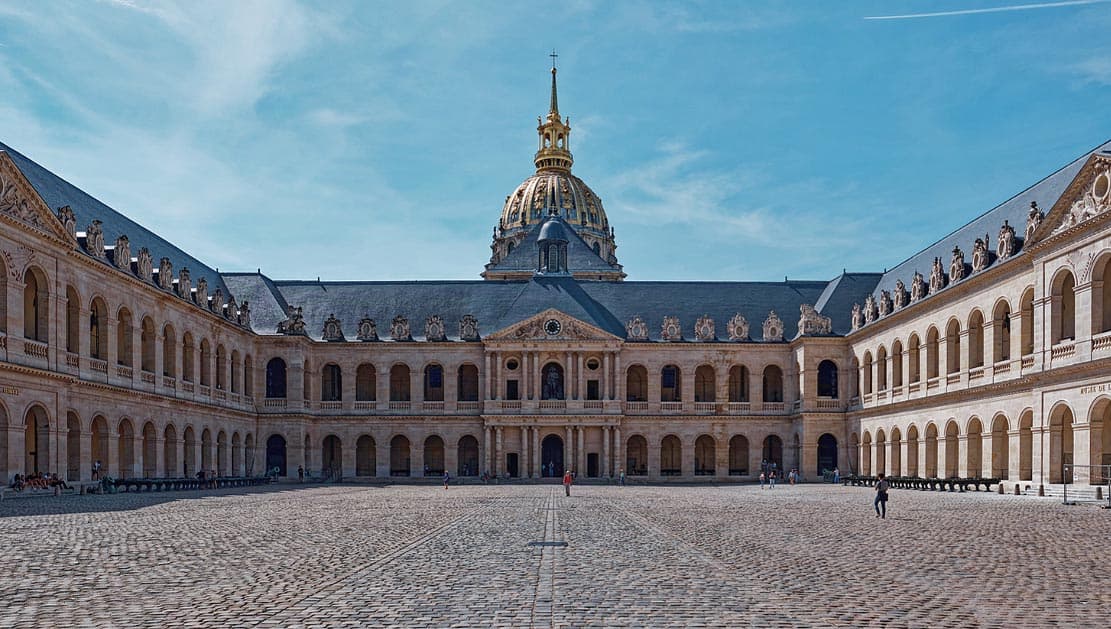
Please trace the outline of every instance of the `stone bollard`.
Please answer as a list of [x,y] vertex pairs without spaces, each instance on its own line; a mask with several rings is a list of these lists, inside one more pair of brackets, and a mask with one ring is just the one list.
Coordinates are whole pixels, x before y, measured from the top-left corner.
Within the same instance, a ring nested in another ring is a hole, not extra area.
[[999,483],[997,493],[1000,495],[1004,495],[1004,487],[1002,483]]
[[1103,500],[1103,487],[1101,486],[1097,486],[1096,489],[1096,500]]
[[1014,495],[1017,496],[1021,495],[1019,483],[1014,486]]
[[1043,497],[1045,496],[1044,485],[1040,484],[1039,485],[1038,491],[1038,495],[1039,497]]

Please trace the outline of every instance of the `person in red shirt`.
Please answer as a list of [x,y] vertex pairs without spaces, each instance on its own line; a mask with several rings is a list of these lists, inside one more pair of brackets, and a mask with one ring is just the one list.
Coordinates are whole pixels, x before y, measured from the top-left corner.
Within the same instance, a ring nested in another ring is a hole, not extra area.
[[572,474],[570,470],[567,470],[564,475],[562,482],[566,492],[566,496],[570,496],[570,488],[572,484]]

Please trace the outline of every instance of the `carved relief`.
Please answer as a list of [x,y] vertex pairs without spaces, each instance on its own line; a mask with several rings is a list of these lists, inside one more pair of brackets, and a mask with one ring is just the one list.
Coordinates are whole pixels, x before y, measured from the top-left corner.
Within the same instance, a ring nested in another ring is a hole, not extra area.
[[203,277],[198,280],[194,295],[194,300],[197,305],[203,308],[208,308],[208,287],[206,278]]
[[900,278],[896,282],[893,294],[893,305],[896,310],[904,307],[908,302],[908,297],[907,290],[903,282]]
[[999,232],[996,254],[1000,260],[1010,257],[1014,253],[1015,235],[1015,231],[1013,227],[1009,225],[1009,222],[1005,220]]
[[972,262],[973,272],[979,272],[986,268],[990,263],[989,242],[989,236],[987,235],[983,238],[977,238],[974,244]]
[[536,318],[527,322],[516,330],[513,335],[516,338],[523,339],[546,338],[542,322]]
[[185,299],[191,299],[192,289],[190,273],[187,267],[183,267],[179,272],[178,283],[178,292],[179,296]]
[[201,304],[207,307],[213,312],[221,314],[223,306],[223,296],[222,289],[217,288],[212,298],[208,304]]
[[427,341],[447,341],[445,326],[441,315],[432,315],[426,318],[425,337]]
[[407,318],[398,315],[393,320],[391,324],[391,336],[394,341],[411,341],[412,339],[409,322]]
[[743,341],[749,339],[749,324],[745,318],[739,312],[727,323],[727,332],[731,341]]
[[804,336],[827,335],[832,333],[832,323],[830,318],[822,315],[816,311],[812,305],[808,304],[800,304],[799,335]]
[[229,296],[228,301],[224,308],[222,308],[222,314],[226,320],[227,319],[237,321],[238,308],[234,296]]
[[946,275],[943,266],[939,257],[935,257],[929,283],[930,293],[935,293],[945,287],[946,283]]
[[249,301],[245,301],[239,306],[238,319],[238,323],[242,326],[249,328],[251,324],[250,319],[250,314]]
[[163,289],[170,290],[173,284],[173,269],[172,264],[168,257],[161,257],[159,265],[159,274],[158,278],[159,284]]
[[477,318],[470,314],[465,314],[462,318],[459,324],[459,336],[462,341],[480,341]]
[[113,261],[116,267],[122,270],[130,270],[130,249],[129,240],[126,235],[120,235],[116,240],[113,252]]
[[[923,275],[916,270],[912,279],[910,303],[916,302],[926,296],[927,292],[927,285]],[[931,277],[931,283],[933,280],[932,275]]]
[[852,310],[852,330],[855,331],[864,326],[864,316],[863,311],[859,303],[854,303]]
[[866,299],[864,305],[864,319],[866,324],[875,321],[878,317],[878,309],[876,301],[873,295],[870,294]]
[[104,239],[101,220],[93,220],[86,231],[86,247],[89,254],[98,258],[104,258],[105,254]]
[[292,335],[307,335],[303,314],[303,309],[299,306],[295,306],[289,305],[287,312],[287,319],[280,322],[277,327],[277,332],[281,334]]
[[58,209],[57,214],[59,220],[62,224],[65,230],[72,238],[76,239],[76,220],[75,215],[71,207],[67,205]]
[[959,246],[955,246],[952,253],[949,274],[949,278],[950,282],[955,282],[964,278],[965,274],[965,264],[964,255]]
[[782,320],[772,309],[763,324],[763,335],[762,340],[766,342],[771,341],[783,341],[784,327]]
[[886,290],[882,290],[880,296],[878,304],[879,312],[879,317],[885,317],[893,311],[894,307],[891,294]]
[[144,247],[139,250],[136,264],[138,276],[142,279],[149,282],[152,280],[153,268],[153,262],[151,254],[148,248]]
[[30,199],[26,197],[14,177],[0,169],[0,211],[11,216],[27,224],[44,231],[49,231],[49,227],[44,223],[38,212],[31,204]]
[[679,318],[675,316],[665,316],[663,322],[661,329],[661,339],[667,341],[679,341],[683,340]]
[[335,316],[332,312],[324,323],[322,333],[322,340],[332,342],[344,341],[345,339],[342,330],[341,322]]
[[707,315],[702,315],[696,322],[694,331],[696,340],[701,341],[712,341],[716,340],[714,320]]
[[374,319],[365,316],[360,321],[358,327],[357,339],[364,342],[377,341],[379,340],[376,329],[376,323]]
[[1031,201],[1027,219],[1024,240],[1024,246],[1030,243],[1034,233],[1041,224],[1044,218],[1044,213],[1038,207],[1036,201]]
[[648,332],[647,325],[639,315],[636,315],[627,323],[626,327],[627,339],[631,341],[648,341]]

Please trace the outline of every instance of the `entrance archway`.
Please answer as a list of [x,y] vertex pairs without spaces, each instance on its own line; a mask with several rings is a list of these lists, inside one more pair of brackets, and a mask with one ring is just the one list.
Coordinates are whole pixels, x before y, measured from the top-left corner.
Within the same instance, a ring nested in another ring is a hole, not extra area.
[[548,477],[553,476],[557,477],[562,476],[564,469],[564,443],[562,438],[555,434],[551,434],[544,438],[541,444],[541,461],[543,468],[543,476]]
[[838,467],[838,449],[836,437],[829,433],[825,433],[819,437],[817,448],[817,473],[820,475],[827,471],[831,472]]
[[708,435],[702,435],[697,438],[695,446],[695,475],[715,475],[716,453],[716,445],[713,438]]
[[371,477],[376,475],[376,444],[373,438],[367,434],[359,437],[356,443],[356,476],[360,476]]
[[729,475],[748,475],[749,471],[749,443],[747,439],[744,435],[735,435],[730,439],[729,446]]
[[172,478],[176,476],[178,467],[177,462],[177,442],[176,429],[172,424],[168,424],[164,430],[163,451],[163,476],[167,478]]
[[397,435],[391,440],[390,449],[390,472],[391,476],[410,476],[410,442],[404,435]]
[[76,414],[71,411],[67,415],[67,479],[73,481],[80,480],[81,464],[81,425],[80,420]]
[[458,466],[457,473],[458,476],[477,476],[479,473],[479,454],[478,441],[474,436],[466,435],[460,439],[457,446],[458,450],[457,462]]
[[1048,471],[1050,483],[1072,483],[1071,467],[1068,475],[1064,471],[1064,465],[1072,465],[1074,452],[1073,431],[1073,423],[1074,419],[1072,410],[1066,404],[1060,404],[1051,411],[1050,420],[1050,453]]
[[647,441],[645,437],[640,435],[634,435],[628,439],[626,451],[626,470],[628,475],[647,475]]
[[50,471],[50,451],[48,419],[45,409],[36,405],[29,409],[25,418],[25,459],[24,470],[25,474],[44,473]]
[[660,448],[660,474],[663,476],[680,476],[682,473],[682,448],[680,439],[675,435],[668,435],[663,438]]
[[118,466],[117,473],[119,478],[130,478],[135,476],[135,433],[131,422],[125,418],[120,421],[118,428]]
[[427,437],[424,443],[424,472],[426,476],[441,476],[444,472],[445,468],[444,453],[444,443],[441,437],[435,435]]
[[322,474],[334,479],[339,478],[342,470],[342,448],[340,440],[336,435],[329,435],[322,441],[322,458],[321,463]]
[[269,473],[276,468],[278,469],[278,475],[283,477],[287,475],[287,466],[286,441],[283,436],[276,434],[268,438],[266,444],[266,472]]
[[784,468],[783,463],[783,447],[782,440],[776,435],[768,435],[763,442],[763,449],[762,458],[769,466],[774,463],[781,476]]
[[1009,425],[1006,417],[1001,414],[996,416],[993,422],[991,442],[992,447],[991,458],[992,477],[1009,480]]

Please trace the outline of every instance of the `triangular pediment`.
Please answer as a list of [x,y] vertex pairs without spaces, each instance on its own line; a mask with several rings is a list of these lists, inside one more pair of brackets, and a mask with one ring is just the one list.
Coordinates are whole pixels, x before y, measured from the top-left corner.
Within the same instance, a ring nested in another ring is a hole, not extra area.
[[1055,203],[1046,213],[1044,218],[1024,247],[1068,231],[1111,210],[1111,157],[1103,155],[1092,155],[1080,170]]
[[604,341],[619,340],[619,338],[595,326],[553,308],[544,311],[512,325],[485,336],[486,341],[500,340],[505,341]]
[[69,244],[73,244],[75,240],[58,218],[50,209],[6,152],[0,150],[0,217],[8,221]]

